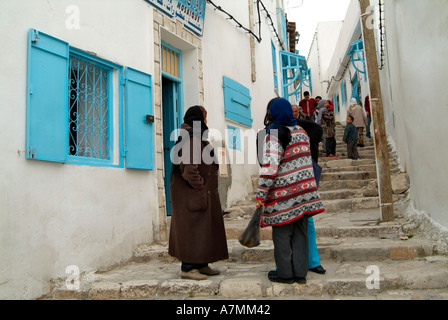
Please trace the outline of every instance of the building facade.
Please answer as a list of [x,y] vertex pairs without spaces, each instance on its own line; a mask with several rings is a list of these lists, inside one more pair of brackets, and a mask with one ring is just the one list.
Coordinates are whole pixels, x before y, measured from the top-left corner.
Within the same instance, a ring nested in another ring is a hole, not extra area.
[[169,193],[170,153],[185,111],[191,106],[202,105],[207,109],[211,140],[221,159],[221,200],[224,208],[244,198],[251,187],[251,177],[259,172],[254,153],[256,132],[262,127],[268,101],[277,95],[282,80],[276,64],[280,51],[288,51],[288,35],[282,0],[155,1],[151,0],[76,1],[54,0],[7,0],[0,3],[1,32],[7,47],[2,52],[0,71],[2,100],[0,110],[0,143],[2,147],[0,204],[1,224],[0,297],[18,299],[36,298],[48,292],[50,279],[67,277],[74,268],[80,272],[105,269],[128,259],[139,244],[165,241],[168,236],[170,205]]

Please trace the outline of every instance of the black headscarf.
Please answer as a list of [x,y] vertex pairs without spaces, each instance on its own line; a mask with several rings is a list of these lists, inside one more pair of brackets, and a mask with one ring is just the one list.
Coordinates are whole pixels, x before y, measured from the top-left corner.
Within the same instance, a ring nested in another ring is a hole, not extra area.
[[206,130],[207,132],[208,128],[204,121],[204,112],[202,107],[198,106],[194,106],[189,108],[185,114],[184,119],[184,123],[188,125],[193,128],[194,128],[194,123],[196,122],[200,122],[200,124],[201,136]]
[[[183,129],[187,131],[190,138],[194,136],[204,143],[207,147],[210,143],[208,141],[204,141],[204,137],[206,140],[208,137],[208,131],[209,129],[205,122],[204,114],[205,110],[202,106],[194,106],[189,108],[186,112],[184,116],[184,122]],[[175,144],[176,145],[185,143],[186,141],[181,134]],[[219,167],[218,162],[215,156],[213,148],[210,151],[211,158],[212,156],[215,164]],[[179,165],[173,163],[173,172],[179,170]],[[201,125],[198,127],[198,123]]]

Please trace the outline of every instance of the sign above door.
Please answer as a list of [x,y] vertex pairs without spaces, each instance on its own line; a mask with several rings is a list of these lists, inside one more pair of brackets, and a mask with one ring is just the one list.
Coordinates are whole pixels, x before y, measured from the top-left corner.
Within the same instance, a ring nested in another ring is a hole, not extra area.
[[191,30],[198,35],[201,36],[203,35],[203,31],[206,7],[206,0],[145,0],[164,12],[166,14],[172,18],[176,18],[183,22],[185,27]]

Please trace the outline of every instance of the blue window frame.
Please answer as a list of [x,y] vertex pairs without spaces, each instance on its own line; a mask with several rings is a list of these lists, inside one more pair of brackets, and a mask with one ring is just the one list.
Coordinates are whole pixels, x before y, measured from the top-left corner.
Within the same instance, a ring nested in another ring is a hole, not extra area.
[[352,86],[352,91],[351,98],[355,98],[356,99],[358,103],[360,103],[359,88],[359,83],[358,76],[356,73],[351,82]]
[[341,83],[341,102],[343,106],[346,102],[346,83],[344,79]]
[[[152,112],[152,95],[151,76],[143,73],[132,70],[71,47],[68,43],[31,28],[28,39],[27,122],[26,144],[27,148],[27,159],[85,165],[123,167],[126,158],[126,168],[153,169],[153,147],[152,124],[144,121]],[[124,98],[123,85],[126,91],[126,128],[123,123]],[[137,161],[130,161],[136,153],[140,159]],[[143,125],[144,129],[136,134],[132,133]],[[123,139],[126,130],[126,146]],[[114,96],[119,99],[114,101]],[[119,141],[114,141],[115,136]]]
[[306,58],[303,56],[289,52],[284,51],[280,51],[281,70],[282,78],[282,94],[285,99],[289,99],[289,97],[294,96],[298,97],[303,85],[309,86],[309,87],[312,92],[311,70],[308,68]]
[[239,83],[225,76],[223,78],[224,104],[225,108],[225,118],[236,122],[245,126],[252,127],[253,120],[251,116],[251,101],[250,90]]
[[333,100],[335,111],[334,109],[335,114],[338,114],[340,109],[339,106],[339,95],[336,93],[334,96]]
[[277,93],[279,92],[278,81],[278,72],[277,59],[277,55],[276,48],[274,44],[271,39],[272,58],[273,64],[273,72],[274,84],[274,88]]
[[[363,40],[361,39],[352,43],[348,53],[347,52],[347,56],[350,56],[350,60],[353,66],[356,70],[362,74],[366,75],[366,65],[364,47]],[[362,66],[361,70],[357,65],[356,62],[361,62]]]
[[241,150],[241,130],[238,128],[233,126],[229,126],[227,127],[228,137],[228,145],[229,149],[238,150],[242,151]]

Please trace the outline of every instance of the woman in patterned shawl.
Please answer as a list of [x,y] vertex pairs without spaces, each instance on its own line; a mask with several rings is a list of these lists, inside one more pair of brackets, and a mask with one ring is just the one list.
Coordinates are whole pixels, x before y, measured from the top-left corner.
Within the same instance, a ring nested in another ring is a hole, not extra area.
[[263,145],[263,165],[261,169],[257,193],[257,207],[265,206],[261,222],[262,227],[272,226],[274,246],[274,255],[277,266],[277,270],[269,272],[268,276],[271,281],[286,283],[306,283],[306,277],[308,269],[308,253],[307,218],[325,211],[317,189],[317,185],[315,180],[308,136],[293,117],[292,105],[286,100],[279,98],[270,101],[268,108],[272,121]]

